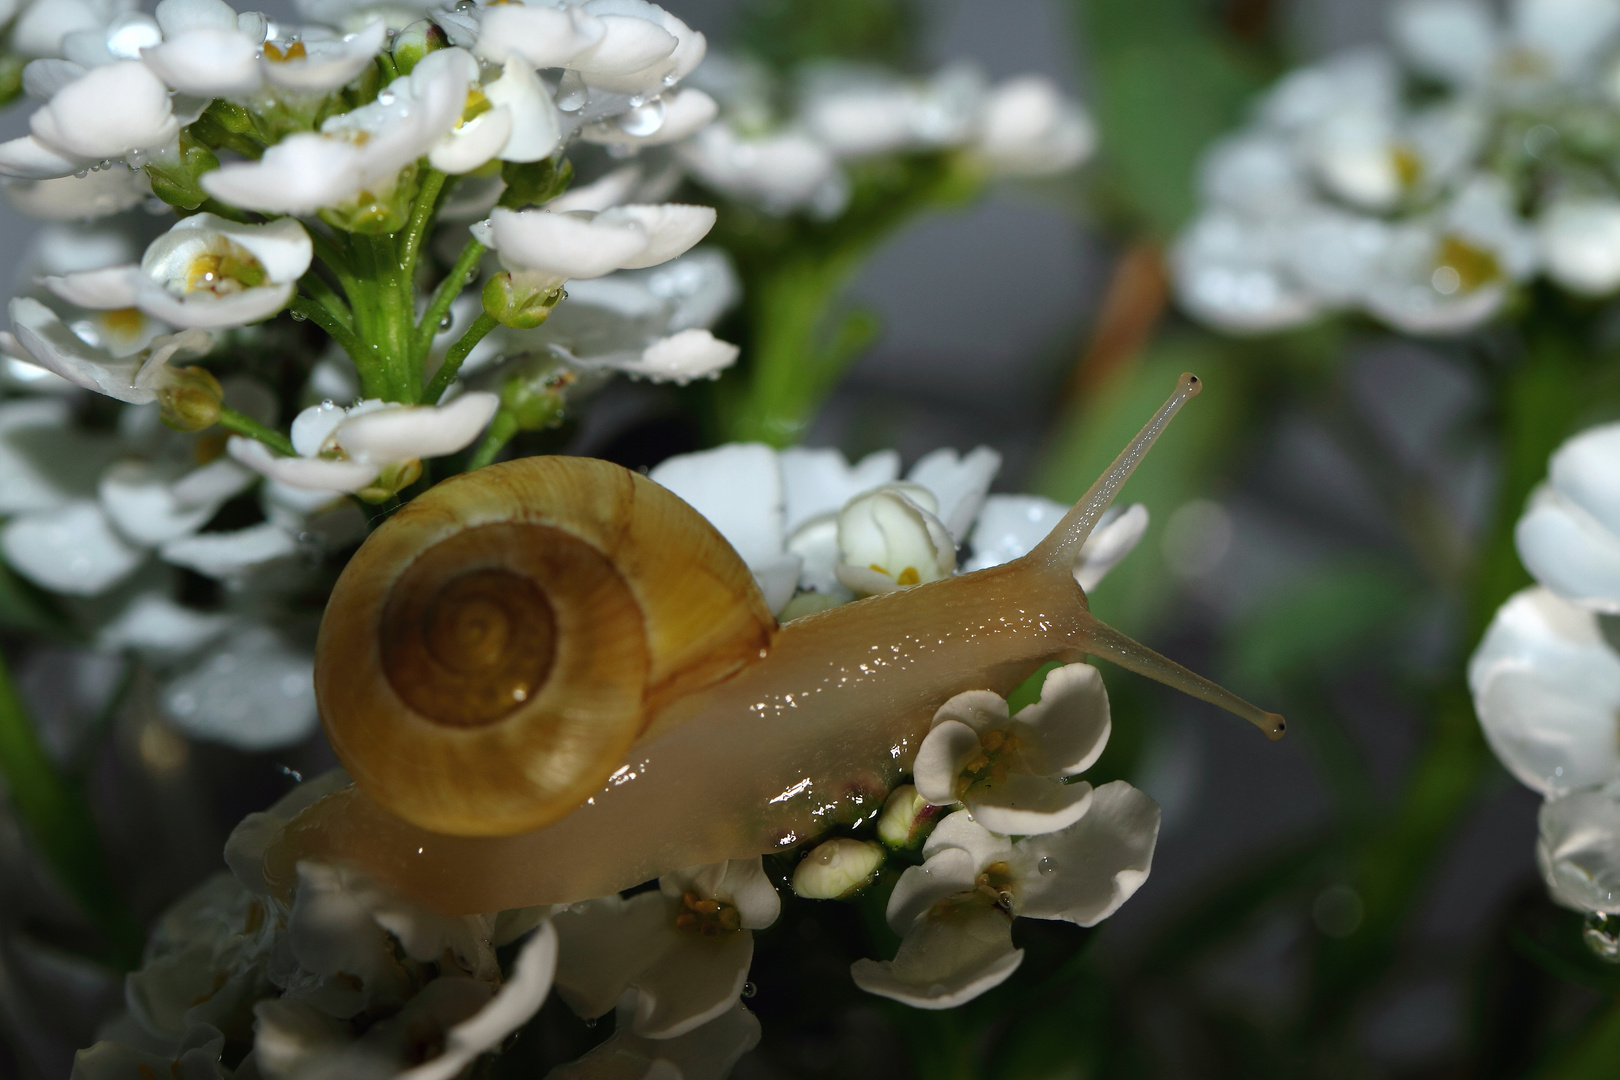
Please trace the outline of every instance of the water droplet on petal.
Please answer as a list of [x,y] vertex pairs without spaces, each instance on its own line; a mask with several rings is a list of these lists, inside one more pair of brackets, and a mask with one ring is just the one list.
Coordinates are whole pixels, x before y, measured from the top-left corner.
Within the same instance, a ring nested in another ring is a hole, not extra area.
[[619,116],[616,120],[616,124],[624,133],[633,137],[648,137],[662,128],[665,118],[665,106],[660,98],[634,107]]
[[289,312],[290,316],[294,321],[303,322],[307,320],[307,316],[301,312],[295,310]]
[[1587,916],[1582,935],[1587,946],[1595,956],[1608,963],[1620,964],[1620,917],[1599,912],[1590,912]]
[[438,326],[441,331],[449,330],[453,322],[452,314],[446,313],[439,321]]
[[751,999],[757,995],[758,991],[757,985],[750,981],[745,983],[741,991],[741,997],[744,999]]
[[589,1029],[593,1029],[597,1026],[599,1021],[598,1018],[593,1017],[584,1019],[584,1025]]
[[558,109],[565,112],[576,112],[584,106],[588,98],[588,89],[583,77],[578,71],[570,69],[565,72],[559,84],[555,104]]

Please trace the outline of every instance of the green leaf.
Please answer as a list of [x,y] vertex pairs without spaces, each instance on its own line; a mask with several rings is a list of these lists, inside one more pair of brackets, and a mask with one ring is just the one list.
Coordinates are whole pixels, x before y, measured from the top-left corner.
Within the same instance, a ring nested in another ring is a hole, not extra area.
[[1241,685],[1275,686],[1298,676],[1316,673],[1342,664],[1367,646],[1387,637],[1390,624],[1408,611],[1415,590],[1397,569],[1369,564],[1321,569],[1275,592],[1238,630],[1230,646],[1232,678]]
[[1199,156],[1215,138],[1236,126],[1248,101],[1271,73],[1224,40],[1209,16],[1210,5],[1190,0],[1075,0],[1083,48],[1091,61],[1093,92],[1090,99],[1100,128],[1106,191],[1139,228],[1161,238],[1170,238],[1191,215],[1197,204],[1194,183]]
[[738,47],[782,70],[806,60],[818,58],[861,60],[905,68],[914,58],[918,21],[915,3],[904,0],[755,0],[740,13],[735,38]]

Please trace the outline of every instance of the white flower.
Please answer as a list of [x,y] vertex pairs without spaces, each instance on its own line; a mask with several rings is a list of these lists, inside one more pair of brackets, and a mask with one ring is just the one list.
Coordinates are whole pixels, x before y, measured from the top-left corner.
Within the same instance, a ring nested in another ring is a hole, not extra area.
[[881,844],[847,837],[839,837],[822,842],[806,853],[794,870],[792,881],[793,890],[799,896],[812,899],[837,899],[851,896],[869,883],[885,861],[886,854]]
[[1566,198],[1557,200],[1543,210],[1538,225],[1542,256],[1548,275],[1557,283],[1573,292],[1586,295],[1604,295],[1620,287],[1620,200],[1604,197],[1581,199]]
[[886,918],[903,940],[893,961],[858,960],[850,969],[855,982],[864,990],[923,1008],[952,1008],[1008,979],[1023,957],[1012,945],[1010,929],[1014,916],[1063,920],[1090,927],[1112,914],[1146,881],[1159,828],[1159,808],[1150,798],[1120,780],[1095,789],[1091,809],[1077,822],[1060,831],[1013,841],[989,832],[964,811],[945,817],[924,844],[925,863],[905,870],[891,895]]
[[88,161],[121,156],[136,150],[155,149],[175,139],[179,126],[172,113],[167,86],[147,67],[138,61],[126,60],[95,68],[57,92],[49,103],[34,113],[29,122],[34,137],[56,152]]
[[753,953],[752,931],[772,925],[780,912],[780,901],[758,858],[691,868],[659,879],[659,889],[624,899],[615,895],[577,905],[554,916],[561,945],[556,978],[557,991],[575,1012],[589,1019],[606,1014],[629,988],[637,991],[635,1014],[629,1026],[638,1037],[669,1038],[686,1034],[727,1012],[736,1004],[746,981]]
[[[973,555],[963,569],[973,571],[1009,562],[1028,553],[1046,537],[1068,511],[1069,506],[1036,496],[992,495],[986,499],[970,537]],[[1110,507],[1083,546],[1074,568],[1075,579],[1088,594],[1108,572],[1136,547],[1150,522],[1147,508],[1140,503],[1127,507]]]
[[590,87],[631,97],[655,94],[689,74],[702,60],[706,50],[706,38],[657,5],[640,0],[587,0],[579,7],[600,21],[604,31],[602,39],[569,60],[567,67],[577,72]]
[[399,172],[416,159],[427,155],[456,127],[465,109],[470,71],[477,63],[462,49],[444,49],[429,54],[409,74],[391,82],[371,104],[326,118],[319,133],[297,132],[269,147],[259,161],[228,164],[204,174],[199,182],[210,195],[238,206],[270,213],[302,214],[346,204],[368,189],[376,194],[390,190]]
[[1482,728],[1495,754],[1518,780],[1547,796],[1620,778],[1620,748],[1615,737],[1615,717],[1620,714],[1620,654],[1605,640],[1596,616],[1539,587],[1521,591],[1499,609],[1469,663],[1468,677]]
[[612,121],[600,121],[582,127],[580,137],[588,142],[611,146],[639,147],[664,145],[685,140],[712,122],[718,113],[718,106],[714,99],[700,89],[689,88],[665,92],[653,106],[652,123],[647,122],[647,114],[642,110],[634,110]]
[[508,270],[541,281],[560,283],[567,279],[601,277],[616,270],[649,267],[666,262],[690,249],[712,228],[716,216],[713,208],[676,204],[617,206],[600,212],[494,209],[482,236]]
[[768,213],[783,214],[811,206],[831,217],[841,211],[848,198],[848,182],[830,149],[806,133],[790,129],[754,136],[744,136],[724,120],[704,127],[677,149],[682,164],[706,186],[729,196],[761,205]]
[[581,4],[561,8],[517,3],[488,6],[479,10],[476,42],[470,49],[481,58],[501,65],[517,57],[532,69],[561,67],[587,49],[601,42],[607,30],[603,23],[586,12]]
[[1620,481],[1620,424],[1607,424],[1590,429],[1566,441],[1551,457],[1548,481],[1536,489],[1515,530],[1515,540],[1521,559],[1537,580],[1565,599],[1592,610],[1613,614],[1620,613]]
[[212,98],[247,95],[262,86],[261,41],[239,29],[236,13],[224,2],[195,2],[191,0],[162,0],[155,13],[164,41],[141,51],[141,59],[172,88],[186,94]]
[[31,180],[6,177],[0,180],[0,189],[15,208],[30,217],[53,221],[79,221],[116,214],[138,205],[150,196],[150,185],[144,172],[118,166],[88,172],[85,176],[68,176]]
[[1078,775],[1097,761],[1106,745],[1111,725],[1107,694],[1097,669],[1078,662],[1051,671],[1044,680],[1040,700],[1010,717],[1006,700],[990,691],[969,691],[953,697],[936,711],[930,731],[919,747],[914,767],[916,789],[933,805],[963,804],[985,828],[1006,835],[1031,835],[1059,831],[1085,815],[1092,800],[1092,787],[1086,783],[1061,783],[1059,779]]
[[864,157],[906,149],[959,145],[971,139],[986,94],[981,74],[967,66],[946,67],[925,81],[911,82],[882,69],[839,63],[816,64],[803,74],[800,96],[800,119],[811,134],[840,158]]
[[134,307],[175,326],[216,329],[262,321],[285,307],[312,260],[312,244],[302,225],[290,218],[259,225],[234,223],[207,212],[182,219],[148,247],[139,266],[118,266],[48,277],[44,284],[64,300],[92,309],[120,309]]
[[1190,314],[1225,331],[1239,333],[1263,333],[1303,324],[1322,312],[1320,301],[1287,273],[1278,254],[1287,249],[1286,223],[1250,220],[1230,211],[1218,209],[1202,214],[1177,240],[1170,256],[1179,304]]
[[186,473],[138,461],[119,462],[101,475],[97,489],[101,505],[118,530],[131,541],[146,547],[156,547],[196,532],[230,499],[251,485],[252,474],[229,460],[218,459]]
[[[658,381],[684,382],[712,375],[734,363],[738,347],[714,338],[708,329],[740,298],[740,284],[728,259],[717,249],[699,249],[656,267],[614,273],[600,278],[575,280],[569,287],[567,301],[559,305],[543,325],[533,331],[498,330],[469,355],[461,371],[469,374],[503,357],[547,348],[580,369],[607,368]],[[443,336],[445,346],[465,329],[458,317]]]
[[[358,31],[336,39],[311,37],[290,41],[267,41],[261,62],[261,70],[266,81],[283,91],[319,96],[341,88],[361,73],[384,47],[387,33],[386,23],[379,19],[371,19]],[[396,89],[400,83],[396,80],[389,88]]]
[[1468,86],[1483,85],[1490,76],[1498,48],[1498,33],[1491,10],[1478,0],[1402,0],[1391,11],[1391,37],[1412,66],[1418,70],[1446,81]]
[[356,492],[370,486],[384,468],[414,460],[451,454],[467,447],[488,424],[499,404],[497,394],[469,392],[442,406],[406,406],[369,399],[346,409],[329,403],[306,408],[293,422],[290,436],[298,457],[278,457],[267,445],[235,436],[227,446],[232,457],[259,473],[289,487],[313,491]]
[[976,151],[998,173],[1017,176],[1041,176],[1073,168],[1088,158],[1095,148],[1096,132],[1089,118],[1076,104],[1068,100],[1049,79],[1039,76],[1023,76],[998,84],[990,90],[984,102]]
[[939,502],[927,488],[913,484],[892,484],[855,498],[838,513],[836,536],[841,558],[835,570],[839,582],[861,594],[877,594],[949,577],[955,569],[955,542],[936,514]]
[[715,1019],[683,1035],[665,1039],[649,1039],[631,1033],[636,1010],[636,996],[632,991],[615,1007],[614,1034],[576,1062],[559,1066],[547,1074],[546,1080],[671,1080],[726,1080],[738,1059],[759,1043],[760,1023],[740,1002]]
[[145,551],[118,534],[98,502],[85,500],[11,519],[0,530],[0,550],[9,565],[33,582],[53,592],[90,597],[106,591],[132,574],[145,558]]
[[16,338],[38,365],[79,386],[131,403],[142,404],[156,400],[159,392],[172,383],[174,375],[168,364],[176,358],[205,355],[213,347],[212,337],[204,331],[195,329],[153,338],[147,346],[131,354],[119,355],[110,349],[90,344],[66,325],[51,309],[27,296],[13,299],[9,309]]
[[1551,799],[1544,803],[1538,815],[1539,833],[1536,848],[1537,863],[1554,900],[1577,910],[1620,914],[1620,780]]

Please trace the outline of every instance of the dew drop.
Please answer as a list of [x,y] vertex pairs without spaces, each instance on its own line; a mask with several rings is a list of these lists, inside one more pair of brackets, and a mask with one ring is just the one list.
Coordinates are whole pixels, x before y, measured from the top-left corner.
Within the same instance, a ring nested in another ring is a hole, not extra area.
[[441,331],[449,330],[452,325],[453,319],[450,313],[446,313],[439,321],[438,326]]
[[616,119],[616,124],[624,133],[633,137],[644,137],[652,135],[662,128],[665,118],[665,107],[662,99],[655,99],[635,106]]
[[758,994],[758,986],[750,980],[743,985],[740,996],[744,999],[752,999]]
[[584,106],[588,98],[588,88],[582,75],[576,70],[569,69],[565,72],[559,84],[555,104],[558,109],[565,112],[576,112]]
[[289,312],[290,316],[294,321],[303,322],[307,320],[307,316],[301,312],[295,310]]
[[592,1017],[584,1019],[584,1025],[589,1029],[593,1029],[597,1026],[599,1021],[598,1018]]
[[1599,912],[1590,912],[1587,916],[1582,936],[1588,948],[1599,959],[1612,964],[1620,964],[1620,917]]
[[1039,872],[1043,874],[1051,874],[1055,872],[1056,868],[1050,856],[1043,856],[1039,861],[1038,866]]
[[74,174],[75,178],[84,179],[88,177],[90,173],[89,167],[76,171]]

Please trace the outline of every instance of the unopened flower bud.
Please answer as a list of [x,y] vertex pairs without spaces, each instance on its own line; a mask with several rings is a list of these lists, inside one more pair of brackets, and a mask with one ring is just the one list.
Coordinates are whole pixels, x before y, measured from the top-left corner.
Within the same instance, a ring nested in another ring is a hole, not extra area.
[[532,431],[554,428],[562,422],[566,403],[565,389],[576,381],[577,376],[570,370],[558,368],[538,373],[522,374],[512,378],[503,386],[501,394],[501,408],[513,416],[519,430]]
[[201,431],[218,423],[223,403],[223,391],[217,378],[205,368],[194,366],[169,369],[164,386],[157,391],[161,419],[168,427],[185,432]]
[[357,497],[365,501],[375,503],[383,502],[418,480],[422,472],[420,459],[410,459],[405,461],[391,463],[383,468],[370,485],[356,492]]
[[534,282],[527,281],[528,274],[515,276],[508,271],[493,275],[484,288],[482,296],[484,312],[503,325],[517,329],[532,329],[544,323],[553,309],[565,296],[561,284],[550,278]]
[[392,54],[396,68],[400,75],[408,75],[420,60],[430,52],[446,47],[448,43],[443,30],[430,20],[423,19],[405,26],[396,36]]
[[846,899],[857,893],[869,883],[883,864],[887,854],[878,843],[843,837],[823,842],[807,854],[793,872],[792,886],[796,894],[807,899]]
[[945,808],[929,804],[920,795],[915,786],[907,784],[896,788],[888,797],[879,818],[877,829],[879,839],[890,848],[898,850],[914,850],[920,847]]

